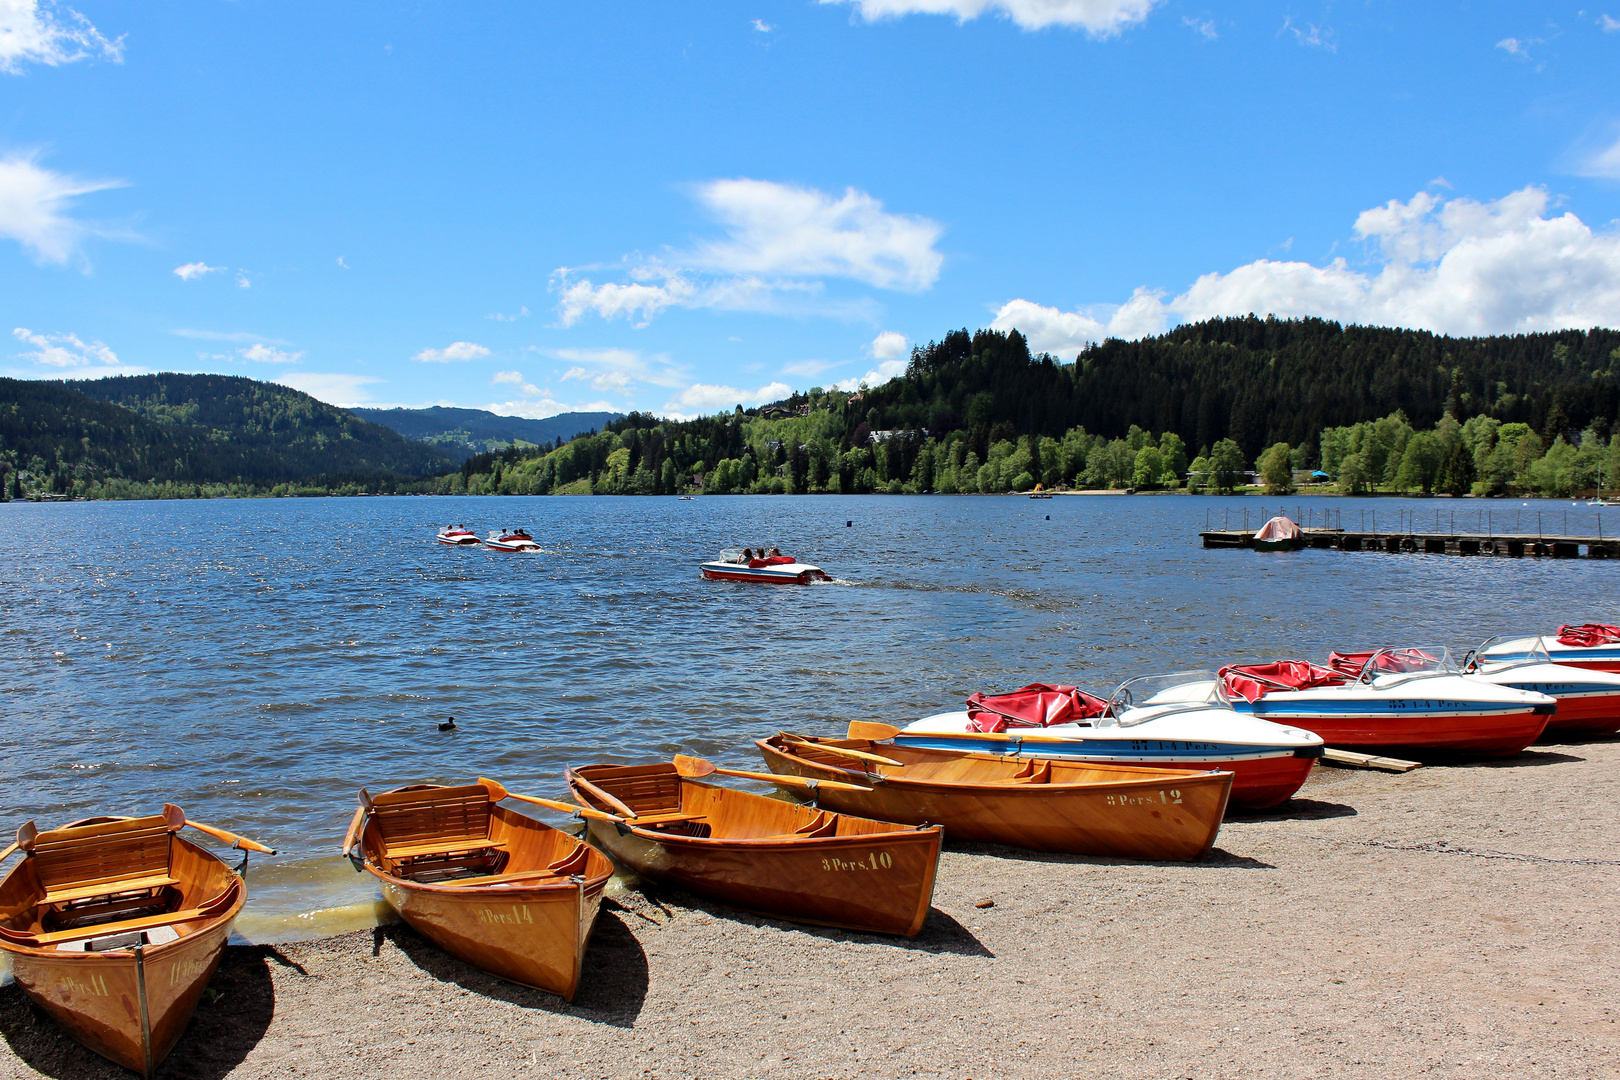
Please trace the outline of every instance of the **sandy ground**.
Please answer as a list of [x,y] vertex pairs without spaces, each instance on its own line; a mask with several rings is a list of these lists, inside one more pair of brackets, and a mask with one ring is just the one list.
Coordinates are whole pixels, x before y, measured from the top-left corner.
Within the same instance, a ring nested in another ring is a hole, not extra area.
[[[791,926],[719,910],[669,890],[625,890],[602,910],[575,1003],[501,983],[445,956],[398,926],[294,945],[231,948],[196,1021],[159,1076],[853,1077],[857,1076],[1239,1078],[1458,1076],[1620,1077],[1620,845],[1620,741],[1537,748],[1512,762],[1391,774],[1320,768],[1300,798],[1279,811],[1229,820],[1207,861],[1164,865],[1038,855],[976,845],[947,850],[928,926],[914,942]],[[64,1037],[13,987],[0,992],[0,1077],[128,1077]]]

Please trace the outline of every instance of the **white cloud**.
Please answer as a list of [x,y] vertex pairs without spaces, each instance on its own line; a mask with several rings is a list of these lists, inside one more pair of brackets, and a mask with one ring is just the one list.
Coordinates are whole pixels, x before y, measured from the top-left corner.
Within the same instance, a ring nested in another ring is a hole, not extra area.
[[457,341],[442,349],[426,348],[411,358],[423,362],[442,362],[467,361],[484,357],[490,355],[490,350],[484,346],[464,341]]
[[566,328],[591,312],[606,320],[623,317],[641,327],[670,307],[827,314],[843,317],[871,317],[874,304],[869,299],[823,301],[824,279],[843,279],[886,289],[918,292],[930,288],[938,277],[944,258],[934,247],[944,228],[928,218],[887,212],[880,201],[851,187],[839,196],[800,186],[740,178],[709,182],[693,189],[698,202],[726,229],[726,237],[702,242],[689,251],[672,251],[660,259],[637,259],[628,264],[628,281],[598,284],[566,267],[553,271],[551,288],[559,293],[559,322]]
[[1600,17],[1599,24],[1605,32],[1615,32],[1620,31],[1620,21],[1605,13]]
[[480,407],[499,415],[520,417],[532,419],[543,419],[563,413],[576,412],[625,412],[624,408],[609,401],[596,401],[581,403],[567,403],[555,400],[543,392],[541,397],[485,404]]
[[878,334],[868,346],[868,351],[871,356],[880,360],[887,360],[902,356],[906,353],[907,340],[904,335],[893,331],[885,331]]
[[1162,333],[1168,319],[1158,294],[1139,287],[1124,305],[1098,305],[1083,311],[1064,311],[1018,298],[1003,305],[992,323],[992,328],[1006,332],[1016,328],[1025,336],[1033,353],[1048,352],[1067,360],[1087,345],[1110,337],[1132,339]]
[[182,265],[174,269],[173,273],[184,281],[190,281],[208,274],[225,270],[227,268],[210,266],[202,261]]
[[833,384],[833,388],[846,391],[853,391],[863,386],[878,386],[904,374],[908,365],[906,360],[887,360],[863,375],[838,381]]
[[13,336],[24,344],[34,346],[34,350],[17,354],[45,367],[64,369],[95,367],[117,369],[106,374],[131,372],[139,369],[125,368],[112,350],[100,341],[85,342],[73,333],[39,334],[25,328],[13,328]]
[[991,12],[1009,19],[1024,30],[1035,30],[1055,25],[1083,29],[1096,38],[1116,35],[1128,26],[1145,19],[1158,0],[821,0],[822,4],[852,2],[863,19],[872,21],[914,14],[952,15],[961,23]]
[[1542,188],[1528,187],[1491,202],[1443,198],[1421,191],[1408,202],[1395,200],[1359,214],[1353,231],[1377,249],[1377,270],[1359,271],[1340,258],[1325,266],[1261,259],[1228,272],[1202,275],[1186,291],[1167,302],[1141,289],[1104,324],[1094,317],[1017,301],[1003,307],[994,326],[1020,328],[1038,350],[1060,341],[1069,347],[1104,336],[1135,337],[1155,333],[1171,322],[1252,314],[1285,317],[1319,316],[1347,323],[1408,327],[1456,336],[1525,333],[1620,325],[1620,231],[1594,232],[1571,212],[1548,217],[1550,198]]
[[750,390],[721,385],[697,383],[688,386],[665,404],[663,414],[676,419],[686,419],[731,409],[740,404],[747,407],[789,396],[793,391],[787,383],[772,382],[759,388]]
[[691,256],[696,265],[735,274],[847,278],[882,288],[920,291],[933,286],[944,260],[933,247],[943,230],[939,224],[923,217],[886,213],[880,200],[850,187],[838,198],[812,188],[740,178],[710,182],[698,188],[698,199],[730,231],[730,239],[701,245]]
[[238,350],[238,354],[244,359],[254,362],[278,364],[285,364],[296,363],[305,355],[303,351],[295,352],[288,352],[277,349],[263,343],[257,343],[249,347]]
[[340,255],[336,258],[335,263],[338,267],[347,270],[352,269],[345,261],[344,257]]
[[1184,16],[1182,20],[1184,25],[1194,30],[1207,40],[1215,40],[1219,36],[1215,22],[1211,19],[1201,19],[1190,16]]
[[0,72],[19,73],[24,63],[31,62],[54,66],[96,56],[118,62],[122,59],[123,37],[109,41],[82,15],[71,9],[58,7],[50,0],[0,0]]
[[380,378],[362,375],[297,371],[278,377],[275,382],[297,389],[321,401],[343,408],[370,404],[370,394],[366,387],[385,381]]
[[648,357],[635,350],[616,348],[571,348],[551,351],[550,355],[573,365],[561,376],[562,380],[587,382],[598,391],[627,393],[642,383],[666,387],[684,386],[688,378],[686,372],[669,361],[666,356],[659,354]]
[[495,313],[490,313],[485,316],[486,319],[503,322],[514,322],[522,318],[527,318],[530,314],[529,309],[525,306],[521,306],[519,312],[515,314]]
[[246,289],[251,288],[252,282],[245,271],[239,271],[236,280],[236,284],[239,288]]
[[1291,16],[1286,16],[1282,30],[1292,32],[1297,43],[1303,46],[1324,48],[1331,52],[1337,52],[1337,45],[1334,39],[1336,33],[1331,27],[1320,27],[1314,24],[1308,24],[1303,28],[1294,24]]
[[0,157],[0,235],[15,240],[31,251],[37,262],[64,264],[77,255],[82,239],[89,235],[126,235],[106,232],[66,215],[76,196],[125,186],[122,181],[84,179],[54,172],[38,165],[36,151]]
[[771,25],[758,18],[752,20],[752,25],[755,30],[762,33],[769,33],[775,28]]
[[1605,179],[1620,180],[1620,137],[1613,144],[1590,155],[1575,169],[1578,175]]

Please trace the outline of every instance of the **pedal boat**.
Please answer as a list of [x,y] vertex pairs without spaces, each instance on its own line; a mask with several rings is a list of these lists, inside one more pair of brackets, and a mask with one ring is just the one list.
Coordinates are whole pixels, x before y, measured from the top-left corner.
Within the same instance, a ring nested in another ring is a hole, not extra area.
[[869,792],[818,786],[816,803],[824,809],[901,823],[942,825],[951,839],[981,841],[1046,852],[1150,860],[1197,860],[1209,851],[1216,838],[1232,789],[1233,773],[1224,771],[1197,772],[1022,759],[903,746],[857,738],[840,740],[812,739],[780,733],[755,742],[770,772],[868,786]]
[[1466,677],[1451,663],[1446,649],[1436,646],[1332,654],[1326,668],[1298,660],[1223,667],[1218,676],[1235,708],[1259,718],[1314,731],[1330,746],[1361,751],[1385,751],[1421,759],[1437,756],[1510,756],[1520,752],[1539,737],[1558,706],[1551,696]]
[[[1557,710],[1548,721],[1543,736],[1594,736],[1620,732],[1620,674],[1554,662],[1538,636],[1494,636],[1464,658],[1463,671],[1470,677],[1503,686],[1545,694],[1557,700]],[[1514,642],[1512,648],[1500,648],[1503,642]]]
[[1056,761],[1194,771],[1220,770],[1234,773],[1229,803],[1235,807],[1266,808],[1285,802],[1302,787],[1323,750],[1323,739],[1309,731],[1266,721],[1234,711],[1212,671],[1192,671],[1127,680],[1106,701],[1069,686],[1033,684],[1013,693],[994,695],[974,694],[966,710],[932,715],[899,729],[877,724],[865,726],[889,731],[896,746],[1029,757]]
[[493,531],[483,540],[483,544],[493,550],[511,552],[538,551],[541,547],[525,529],[508,530]]
[[439,543],[451,546],[475,546],[481,542],[475,531],[459,526],[454,526],[443,529],[438,533],[436,538]]
[[[247,893],[244,879],[213,854],[175,834],[188,824],[181,808],[167,804],[161,814],[142,817],[94,816],[42,833],[29,821],[0,859],[20,850],[26,855],[0,883],[0,945],[23,992],[79,1043],[124,1068],[148,1078],[179,1041],[215,969]],[[188,823],[251,850],[274,852],[235,835]]]
[[717,903],[768,917],[874,933],[914,936],[921,930],[930,907],[943,835],[941,827],[901,825],[803,805],[681,776],[672,763],[636,766],[594,765],[568,769],[567,778],[577,802],[614,820],[586,816],[589,840],[639,876],[675,885]]
[[1476,658],[1482,662],[1522,660],[1538,649],[1545,654],[1552,663],[1620,674],[1620,626],[1590,623],[1590,624],[1560,626],[1555,634],[1492,639],[1489,650],[1477,651]]
[[818,567],[800,562],[794,557],[776,556],[744,560],[739,552],[722,551],[716,560],[700,564],[701,576],[708,580],[777,584],[809,584],[815,581],[831,581],[831,577]]
[[608,859],[571,835],[496,804],[506,793],[495,784],[482,782],[461,786],[410,785],[371,797],[364,789],[343,846],[352,863],[376,877],[386,901],[411,928],[448,954],[506,981],[544,990],[571,1001],[577,989],[584,953],[612,867]]

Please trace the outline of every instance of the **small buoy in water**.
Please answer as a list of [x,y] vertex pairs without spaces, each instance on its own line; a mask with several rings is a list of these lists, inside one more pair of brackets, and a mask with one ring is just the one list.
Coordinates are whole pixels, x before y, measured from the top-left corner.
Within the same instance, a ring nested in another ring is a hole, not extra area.
[[852,527],[854,521],[850,520],[846,520],[846,527]]
[[441,732],[446,731],[455,730],[457,726],[454,717],[450,716],[447,721],[439,724],[438,727]]
[[1049,514],[1045,516],[1045,520],[1050,521],[1050,516]]
[[982,899],[975,902],[975,907],[981,909],[987,909],[995,906],[994,900],[990,899]]

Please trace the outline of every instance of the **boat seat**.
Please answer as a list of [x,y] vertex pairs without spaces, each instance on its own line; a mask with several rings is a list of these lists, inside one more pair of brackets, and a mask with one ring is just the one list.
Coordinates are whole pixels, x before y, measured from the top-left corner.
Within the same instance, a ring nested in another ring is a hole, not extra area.
[[462,852],[483,851],[500,846],[490,840],[490,792],[481,784],[450,787],[418,787],[379,794],[370,801],[371,818],[379,831],[386,856],[395,861]]
[[682,779],[671,765],[627,767],[588,777],[589,781],[618,799],[638,814],[637,822],[650,818],[680,814],[682,803]]
[[161,814],[146,817],[106,821],[38,833],[29,846],[30,859],[44,892],[42,904],[67,903],[126,892],[147,891],[178,884],[170,871],[170,836],[181,825]]
[[708,814],[693,814],[673,812],[667,813],[644,814],[632,819],[626,819],[627,824],[638,826],[672,824],[699,821],[706,819]]

